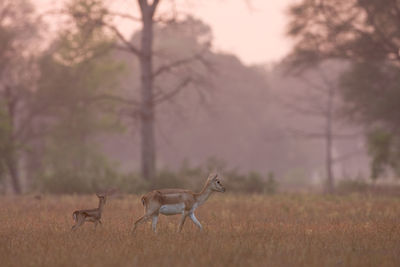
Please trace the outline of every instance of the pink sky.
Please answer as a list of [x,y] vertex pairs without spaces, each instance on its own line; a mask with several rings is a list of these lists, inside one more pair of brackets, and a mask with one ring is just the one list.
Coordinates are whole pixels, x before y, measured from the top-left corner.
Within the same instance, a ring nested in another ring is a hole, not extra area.
[[[200,18],[212,27],[214,35],[214,46],[217,51],[226,51],[237,55],[244,63],[248,64],[267,63],[276,61],[282,58],[290,50],[291,44],[290,40],[285,36],[286,19],[285,12],[289,4],[293,3],[296,0],[251,0],[251,8],[248,7],[245,0],[211,0],[205,1],[183,0],[176,0],[180,9],[186,12],[191,13]],[[132,14],[138,14],[136,0],[107,0],[111,4],[113,9],[123,12],[128,12]],[[119,24],[125,35],[130,35],[135,28],[134,24],[120,21]],[[44,10],[51,8],[55,5],[53,0],[36,0],[39,6],[39,10]],[[167,8],[164,0],[161,4],[160,11]]]
[[287,7],[294,0],[252,0],[252,8],[249,9],[243,0],[226,0],[224,1],[202,1],[208,4],[203,4],[196,10],[195,14],[212,26],[215,38],[215,45],[217,49],[234,53],[238,55],[242,61],[248,64],[276,61],[283,57],[290,49],[290,40],[285,37],[286,20],[285,11]]

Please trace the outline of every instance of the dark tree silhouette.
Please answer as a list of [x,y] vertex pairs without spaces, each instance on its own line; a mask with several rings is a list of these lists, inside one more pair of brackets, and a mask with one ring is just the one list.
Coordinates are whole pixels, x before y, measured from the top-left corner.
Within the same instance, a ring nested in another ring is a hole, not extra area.
[[[176,86],[177,87],[161,92],[155,92],[155,83],[156,79],[161,78],[163,73],[173,73],[174,69],[182,68],[195,62],[200,62],[207,65],[206,59],[204,61],[203,54],[208,50],[210,43],[205,41],[203,49],[189,56],[172,61],[168,61],[165,65],[154,67],[154,57],[155,53],[153,49],[154,33],[154,25],[158,23],[162,24],[175,23],[178,19],[176,12],[171,12],[171,16],[162,15],[157,16],[157,9],[161,3],[166,1],[155,0],[151,1],[147,0],[135,0],[140,10],[140,17],[136,17],[135,15],[112,12],[106,8],[101,0],[74,0],[69,6],[74,11],[70,12],[75,19],[82,21],[82,25],[89,28],[98,27],[103,27],[112,33],[118,41],[116,48],[123,50],[132,54],[139,60],[140,74],[140,101],[136,101],[131,113],[135,115],[139,114],[140,125],[141,151],[141,169],[142,177],[147,180],[153,179],[156,174],[156,144],[155,137],[156,105],[172,98],[185,88],[198,80],[189,75],[185,75]],[[141,26],[139,43],[135,44],[125,37],[118,28],[112,23],[115,17],[125,18],[140,24]]]
[[33,6],[29,1],[23,0],[12,1],[6,0],[0,2],[0,114],[1,134],[0,163],[3,173],[7,173],[11,179],[11,184],[15,193],[20,194],[22,190],[19,170],[21,151],[31,133],[29,132],[32,119],[35,115],[37,111],[29,109],[31,97],[34,88],[35,73],[33,55],[31,48],[34,47],[34,40],[36,37],[38,21],[35,17]]

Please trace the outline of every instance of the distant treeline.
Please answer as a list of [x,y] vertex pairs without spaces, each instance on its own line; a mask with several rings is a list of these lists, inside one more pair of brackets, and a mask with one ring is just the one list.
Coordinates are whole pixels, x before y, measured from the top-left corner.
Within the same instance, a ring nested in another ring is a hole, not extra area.
[[[101,174],[89,173],[85,176],[78,177],[75,173],[66,173],[57,177],[38,177],[31,189],[33,192],[37,192],[57,194],[68,194],[77,193],[84,194],[102,191],[109,189],[116,189],[122,193],[135,193],[140,194],[154,189],[167,188],[185,188],[197,191],[201,190],[205,180],[209,173],[215,171],[216,163],[213,159],[202,166],[196,167],[192,167],[185,163],[176,171],[165,169],[160,170],[154,180],[150,181],[143,180],[140,175],[135,173],[121,174],[110,169],[109,171]],[[227,192],[240,193],[274,194],[278,189],[278,183],[272,172],[265,175],[255,172],[244,174],[232,169],[233,170],[225,170],[219,173]]]
[[[198,190],[209,171],[219,170],[225,178],[227,189],[233,192],[272,193],[279,187],[287,189],[318,186],[330,194],[342,187],[362,188],[365,181],[341,185],[337,182],[345,177],[379,178],[400,176],[400,92],[399,14],[392,10],[400,10],[396,1],[349,1],[325,0],[323,6],[314,1],[301,1],[290,8],[288,34],[295,39],[293,51],[279,63],[247,67],[234,55],[216,51],[212,48],[213,32],[209,25],[189,15],[171,18],[149,17],[138,21],[144,27],[127,38],[120,32],[115,15],[104,0],[67,0],[63,9],[42,14],[36,13],[34,4],[28,0],[3,0],[0,7],[0,191],[18,193],[36,191],[56,193],[87,193],[114,186],[126,192],[141,192],[158,187],[183,187]],[[54,15],[63,17],[55,31],[50,33],[45,17]],[[221,158],[228,168],[209,168],[206,162],[211,157]],[[127,14],[126,18],[153,16],[153,12],[146,12],[134,15]],[[182,164],[186,158],[197,168]],[[161,1],[153,1],[153,11]],[[342,21],[336,14],[344,16]]]

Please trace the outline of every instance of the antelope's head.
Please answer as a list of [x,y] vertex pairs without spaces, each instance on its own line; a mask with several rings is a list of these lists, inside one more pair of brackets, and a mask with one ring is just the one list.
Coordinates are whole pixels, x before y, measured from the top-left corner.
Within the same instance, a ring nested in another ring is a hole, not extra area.
[[218,178],[218,174],[210,174],[208,178],[208,183],[211,189],[212,190],[218,192],[225,192],[225,188],[224,187]]

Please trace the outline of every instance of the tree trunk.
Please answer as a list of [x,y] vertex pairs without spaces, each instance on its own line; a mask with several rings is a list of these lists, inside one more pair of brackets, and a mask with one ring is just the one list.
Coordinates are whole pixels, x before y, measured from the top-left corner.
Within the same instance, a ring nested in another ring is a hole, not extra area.
[[16,149],[16,141],[14,137],[16,116],[17,100],[12,94],[11,88],[7,86],[5,92],[5,98],[7,102],[7,107],[9,123],[9,144],[8,142],[5,158],[5,163],[8,170],[10,176],[13,189],[16,194],[21,194],[22,192],[20,182],[18,161],[18,157]]
[[152,53],[153,35],[153,13],[150,7],[146,7],[142,8],[142,21],[141,46],[140,64],[141,76],[141,107],[140,111],[141,129],[141,169],[142,177],[147,180],[150,180],[154,178],[156,173],[156,159],[154,125],[155,119],[155,115],[153,99]]
[[7,168],[10,175],[11,180],[11,184],[13,188],[14,193],[19,194],[23,193],[22,192],[22,191],[20,183],[20,178],[18,166],[18,159],[15,155],[15,152],[11,152],[11,155],[8,155],[6,161]]
[[326,171],[327,175],[326,188],[326,193],[331,194],[334,192],[334,180],[333,169],[332,148],[332,140],[332,132],[333,100],[334,95],[332,94],[334,93],[332,88],[329,89],[328,98],[328,102],[326,122],[326,134],[325,132],[326,140]]
[[326,193],[331,194],[334,192],[334,180],[333,171],[332,149],[332,137],[331,133],[328,133],[326,137],[326,170],[327,174],[326,189]]

